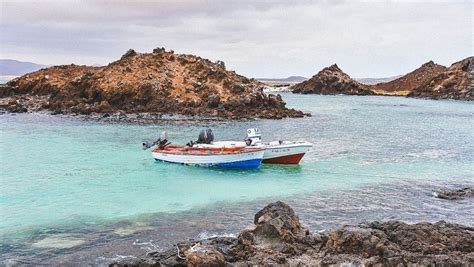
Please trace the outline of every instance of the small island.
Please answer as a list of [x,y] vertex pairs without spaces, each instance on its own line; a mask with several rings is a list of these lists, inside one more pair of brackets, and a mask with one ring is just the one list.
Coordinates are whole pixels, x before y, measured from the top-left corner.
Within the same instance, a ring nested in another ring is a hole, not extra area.
[[415,70],[407,74],[390,81],[373,84],[364,84],[353,79],[349,75],[345,73],[335,64],[322,70],[308,80],[292,85],[289,89],[294,93],[332,95],[340,94],[351,95],[370,95],[393,96],[403,96],[419,98],[440,99],[467,100],[474,100],[474,96],[473,92],[474,88],[473,80],[474,64],[474,57],[469,57],[453,64],[448,68],[430,61],[424,64]]
[[130,49],[118,60],[102,67],[67,65],[50,67],[16,78],[0,88],[0,107],[12,112],[19,112],[48,110],[55,114],[64,113],[90,114],[95,113],[107,116],[112,113],[147,113],[195,116],[203,116],[230,119],[261,118],[280,119],[286,117],[304,117],[303,112],[287,107],[281,96],[263,93],[263,84],[253,79],[249,79],[226,69],[225,64],[221,61],[215,62],[192,55],[176,54],[163,48],[157,48],[151,53],[138,53]]

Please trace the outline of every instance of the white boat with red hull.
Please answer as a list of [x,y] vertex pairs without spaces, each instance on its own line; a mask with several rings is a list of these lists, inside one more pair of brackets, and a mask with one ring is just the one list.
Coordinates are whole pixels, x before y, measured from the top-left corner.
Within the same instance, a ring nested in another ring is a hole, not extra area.
[[247,138],[243,141],[221,141],[213,142],[210,144],[199,144],[195,146],[208,147],[261,147],[265,149],[262,163],[273,164],[298,164],[307,152],[311,149],[312,145],[311,143],[303,141],[277,141],[265,143],[261,141],[261,133],[257,128],[247,129]]

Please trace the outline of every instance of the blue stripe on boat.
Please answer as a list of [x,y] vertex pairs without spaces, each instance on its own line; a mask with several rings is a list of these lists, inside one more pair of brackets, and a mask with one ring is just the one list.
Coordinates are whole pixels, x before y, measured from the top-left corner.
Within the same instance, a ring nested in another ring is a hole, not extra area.
[[212,166],[227,168],[249,169],[255,169],[260,167],[262,159],[252,159],[250,160],[238,161],[234,162],[222,163],[215,164]]
[[[263,159],[253,159],[249,160],[240,161],[224,163],[208,164],[195,164],[195,166],[216,167],[224,168],[241,169],[256,169],[260,167],[262,160]],[[170,163],[181,164],[185,164],[183,163],[172,162],[168,161],[155,159],[155,160]],[[194,165],[192,164],[186,164],[189,165]]]

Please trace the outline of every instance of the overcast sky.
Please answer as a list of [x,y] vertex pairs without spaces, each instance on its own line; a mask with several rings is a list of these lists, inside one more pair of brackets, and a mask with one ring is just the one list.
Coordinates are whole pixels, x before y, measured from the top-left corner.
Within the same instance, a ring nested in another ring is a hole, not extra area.
[[261,1],[184,0],[178,1],[98,1],[0,0],[1,42],[0,57],[46,64],[105,64],[117,59],[128,49],[132,48],[139,52],[149,52],[156,47],[172,49],[179,53],[194,54],[213,60],[223,60],[227,67],[249,77],[285,77],[291,75],[311,76],[324,67],[336,63],[352,77],[385,77],[406,73],[430,60],[447,65],[473,54],[473,1]]

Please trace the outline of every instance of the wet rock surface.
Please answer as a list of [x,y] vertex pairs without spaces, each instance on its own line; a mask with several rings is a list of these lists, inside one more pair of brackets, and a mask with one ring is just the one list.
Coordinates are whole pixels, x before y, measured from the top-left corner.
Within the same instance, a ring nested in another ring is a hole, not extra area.
[[154,49],[152,53],[138,53],[130,49],[118,60],[102,67],[96,67],[72,65],[55,66],[24,75],[0,86],[0,99],[12,97],[33,99],[46,98],[46,102],[35,108],[36,102],[24,101],[19,107],[17,103],[4,103],[1,108],[13,112],[22,112],[36,110],[48,110],[54,113],[76,113],[88,115],[93,113],[108,114],[117,112],[130,113],[143,113],[177,114],[189,116],[210,116],[229,119],[303,117],[303,112],[285,107],[285,103],[280,97],[264,94],[263,89],[264,85],[253,79],[249,79],[234,72],[226,70],[223,62],[215,63],[197,56],[178,54],[161,48]]
[[151,252],[144,258],[110,263],[110,266],[170,266],[189,265],[193,266],[254,265],[274,265],[279,264],[292,265],[325,265],[351,263],[358,265],[403,266],[415,264],[424,265],[469,265],[474,264],[474,228],[460,225],[447,223],[443,221],[433,224],[424,222],[410,225],[399,221],[375,222],[351,226],[347,225],[335,230],[330,230],[328,234],[316,233],[311,233],[302,225],[293,210],[285,203],[278,201],[270,204],[256,214],[254,220],[254,224],[241,231],[237,238],[225,237],[219,237],[196,241],[192,240],[181,242],[171,249],[161,252]]
[[359,95],[373,95],[374,93],[369,89],[367,85],[362,84],[354,80],[340,69],[336,64],[332,65],[332,66],[325,68],[308,80],[302,82],[289,87],[294,93],[311,94],[336,95],[336,94]]
[[457,200],[466,198],[470,198],[474,197],[474,189],[467,187],[459,189],[451,189],[443,190],[436,192],[435,191],[435,196],[441,199],[453,200]]

